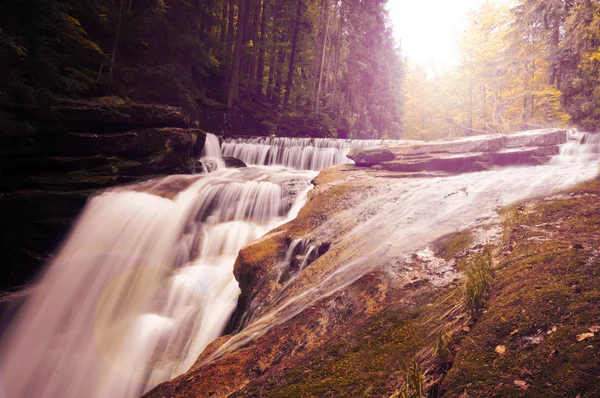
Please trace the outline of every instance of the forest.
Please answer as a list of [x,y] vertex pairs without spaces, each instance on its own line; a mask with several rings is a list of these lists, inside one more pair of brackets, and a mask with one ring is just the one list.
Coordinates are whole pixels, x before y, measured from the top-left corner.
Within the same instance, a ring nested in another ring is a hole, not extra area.
[[[460,60],[453,70],[433,72],[402,57],[401,44],[394,37],[385,0],[99,0],[35,0],[6,2],[0,6],[0,104],[22,103],[45,107],[62,98],[88,98],[107,97],[130,101],[180,106],[195,119],[206,109],[239,109],[260,119],[268,126],[264,133],[359,138],[408,138],[429,139],[567,125],[593,130],[600,122],[600,4],[594,0],[522,0],[509,3],[488,1],[472,12],[459,44]],[[11,119],[10,110],[0,113],[3,134],[27,135],[34,127]]]
[[[337,137],[399,137],[402,100],[401,94],[402,60],[389,23],[384,0],[340,0],[99,0],[35,0],[29,1],[4,2],[0,7],[0,96],[2,102],[19,102],[44,106],[62,97],[117,97],[137,102],[167,104],[181,107],[194,118],[206,108],[241,108],[252,114],[263,113],[274,131],[280,122],[292,126],[296,123],[312,125],[316,134]],[[14,126],[6,112],[2,117],[4,126]]]
[[407,100],[404,118],[405,137],[430,139],[497,132],[501,133],[545,127],[572,126],[594,131],[600,124],[600,3],[595,0],[522,0],[502,5],[488,0],[471,13],[459,43],[460,60],[457,67],[450,72],[428,73],[426,68],[416,65],[408,65],[403,89]]

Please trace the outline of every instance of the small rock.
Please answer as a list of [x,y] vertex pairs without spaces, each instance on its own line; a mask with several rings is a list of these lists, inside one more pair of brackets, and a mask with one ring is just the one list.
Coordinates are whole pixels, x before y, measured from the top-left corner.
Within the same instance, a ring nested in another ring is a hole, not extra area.
[[528,385],[525,381],[519,380],[515,380],[514,383],[516,386],[523,390],[527,390],[528,386]]
[[543,340],[543,336],[530,336],[523,338],[529,343],[527,344],[532,344],[536,345],[541,343]]
[[499,354],[504,354],[506,350],[506,347],[503,345],[499,345],[495,348],[495,352]]
[[595,333],[596,333],[600,332],[600,326],[593,326],[589,328],[590,332]]
[[583,333],[576,336],[577,341],[580,342],[591,337],[594,337],[594,333]]
[[549,335],[555,332],[556,332],[557,328],[556,326],[552,326],[546,333]]

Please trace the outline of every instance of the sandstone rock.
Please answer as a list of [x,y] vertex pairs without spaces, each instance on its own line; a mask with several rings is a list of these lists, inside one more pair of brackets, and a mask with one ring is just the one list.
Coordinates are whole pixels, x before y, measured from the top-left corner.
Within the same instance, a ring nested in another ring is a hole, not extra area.
[[361,149],[355,149],[351,150],[347,156],[354,161],[357,165],[362,166],[371,166],[379,164],[383,162],[394,160],[395,156],[393,152],[387,149],[387,146],[380,146],[378,147],[367,148]]
[[558,145],[567,141],[567,134],[565,130],[540,130],[507,135],[487,135],[455,140],[444,140],[421,143],[389,144],[383,146],[352,150],[347,156],[359,166],[378,166],[386,170],[403,172],[444,171],[456,173],[480,171],[496,166],[531,164],[535,165],[545,163],[554,155],[558,154]]
[[240,168],[247,167],[246,163],[239,159],[232,157],[224,157],[223,159],[227,168]]
[[188,116],[179,108],[170,106],[154,104],[142,104],[127,102],[117,99],[110,101],[100,100],[82,100],[62,99],[57,106],[41,107],[13,103],[3,104],[2,108],[16,117],[36,124],[37,130],[41,132],[48,131],[54,132],[59,131],[77,131],[116,132],[134,129],[162,127],[190,127],[191,122]]

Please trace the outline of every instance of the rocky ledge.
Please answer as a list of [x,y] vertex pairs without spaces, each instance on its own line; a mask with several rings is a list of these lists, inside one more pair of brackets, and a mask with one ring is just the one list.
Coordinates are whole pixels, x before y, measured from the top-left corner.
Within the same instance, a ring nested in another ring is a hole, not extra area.
[[542,164],[547,162],[550,157],[558,154],[560,144],[565,143],[567,139],[567,131],[559,129],[538,130],[507,135],[490,135],[478,136],[457,140],[444,140],[419,143],[397,144],[389,144],[381,146],[361,149],[354,149],[348,155],[358,166],[367,167],[376,167],[392,171],[410,172],[433,171],[445,171],[458,173],[462,172],[487,170],[496,166],[503,166],[515,164]]
[[62,101],[57,105],[44,109],[5,103],[1,109],[11,112],[13,118],[26,121],[36,129],[28,135],[0,134],[0,219],[5,233],[0,240],[0,250],[4,255],[0,278],[0,291],[20,285],[31,280],[60,242],[85,204],[88,196],[99,189],[146,180],[167,174],[190,173],[201,166],[196,162],[204,146],[206,134],[202,129],[190,128],[189,118],[178,108],[159,105],[131,103],[112,98],[93,101]]
[[[188,372],[151,390],[145,397],[295,397],[418,396],[425,389],[430,396],[596,396],[600,390],[600,359],[598,352],[600,329],[597,232],[600,210],[600,181],[593,181],[566,192],[508,207],[485,217],[476,217],[494,198],[477,197],[469,175],[431,178],[425,174],[403,173],[345,165],[323,171],[314,181],[315,187],[297,218],[240,250],[234,270],[243,292],[228,334],[212,342]],[[469,229],[457,231],[468,219],[474,220]],[[475,306],[472,292],[482,292]]]
[[44,107],[13,103],[6,103],[0,104],[0,109],[11,115],[14,119],[23,120],[34,125],[36,132],[78,131],[113,132],[144,128],[169,127],[179,127],[183,128],[191,126],[190,118],[179,108],[171,106],[152,104],[142,104],[123,100],[116,97],[102,97],[96,100],[85,100],[63,99],[58,100],[56,104]]

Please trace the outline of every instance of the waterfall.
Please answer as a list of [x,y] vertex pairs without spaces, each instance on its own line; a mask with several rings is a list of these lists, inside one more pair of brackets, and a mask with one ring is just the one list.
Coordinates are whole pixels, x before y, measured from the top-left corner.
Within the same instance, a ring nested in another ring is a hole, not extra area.
[[[247,313],[242,318],[243,329],[233,336],[202,362],[207,364],[243,346],[265,334],[272,328],[293,318],[306,309],[350,285],[366,274],[378,268],[400,280],[404,277],[403,264],[410,255],[441,236],[495,217],[497,209],[523,199],[550,194],[598,176],[600,169],[599,134],[571,132],[566,143],[561,144],[559,153],[548,164],[532,166],[513,166],[484,171],[437,177],[402,179],[384,184],[377,193],[362,201],[358,205],[336,213],[335,220],[359,220],[336,247],[339,231],[325,223],[310,234],[331,243],[327,258],[320,266],[328,272],[302,274],[303,261],[313,246],[305,240],[294,240],[290,244],[283,264],[295,264],[289,277],[268,303],[251,302]],[[302,290],[296,294],[287,294],[296,291],[292,285],[301,279]],[[301,258],[293,259],[300,252]]]
[[211,172],[216,170],[225,168],[225,163],[222,156],[219,140],[217,136],[208,132],[206,135],[206,140],[203,149],[201,153],[201,161],[204,172]]
[[232,138],[225,140],[222,147],[223,155],[237,158],[251,165],[281,165],[297,169],[318,171],[332,166],[351,162],[346,156],[350,149],[367,147],[381,144],[383,140],[356,140],[321,138],[258,137]]
[[[120,188],[101,193],[90,200],[66,242],[49,266],[2,342],[0,360],[0,395],[10,398],[69,397],[137,397],[155,385],[185,372],[195,361],[208,343],[221,335],[237,303],[239,288],[232,271],[239,248],[296,215],[304,200],[315,173],[282,169],[248,169],[221,169],[206,175],[168,177],[160,181]],[[172,194],[168,187],[187,187]],[[207,150],[207,156],[216,155]]]
[[568,132],[568,142],[560,147],[560,155],[551,160],[553,164],[577,163],[584,163],[588,161],[593,161],[598,159],[600,152],[600,134],[591,134],[573,130]]
[[[210,174],[189,176],[174,176],[102,192],[91,198],[66,241],[49,265],[0,344],[0,396],[10,398],[136,397],[163,381],[176,377],[191,367],[207,345],[221,335],[235,307],[240,290],[231,270],[240,248],[296,216],[304,202],[316,170],[348,161],[344,157],[350,148],[377,144],[382,141],[273,138],[233,139],[223,143],[222,153],[262,167],[224,169],[217,136],[208,134],[201,160]],[[287,297],[287,290],[320,255],[336,250],[312,240],[291,240],[280,274],[283,289],[277,297],[277,306],[264,316],[246,316],[249,325],[205,360],[209,361],[235,349],[352,282],[381,263],[392,264],[396,255],[407,253],[438,237],[493,213],[495,208],[534,194],[547,193],[596,176],[598,170],[598,136],[573,132],[549,165],[510,168],[438,178],[399,180],[360,205],[335,216],[360,221],[350,235],[355,245],[349,256],[336,258],[331,275],[323,277],[298,297]],[[333,240],[326,223],[320,232],[325,240]]]

